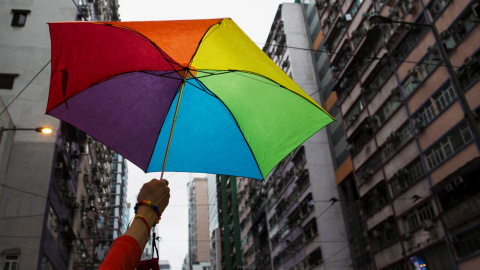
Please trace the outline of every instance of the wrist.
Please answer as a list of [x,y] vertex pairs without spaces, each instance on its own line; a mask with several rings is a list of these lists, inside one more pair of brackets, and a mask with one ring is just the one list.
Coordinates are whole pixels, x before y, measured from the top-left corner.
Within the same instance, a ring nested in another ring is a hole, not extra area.
[[143,205],[140,205],[136,214],[144,216],[148,222],[151,228],[152,227],[155,225],[158,219],[157,213],[151,208],[147,206]]

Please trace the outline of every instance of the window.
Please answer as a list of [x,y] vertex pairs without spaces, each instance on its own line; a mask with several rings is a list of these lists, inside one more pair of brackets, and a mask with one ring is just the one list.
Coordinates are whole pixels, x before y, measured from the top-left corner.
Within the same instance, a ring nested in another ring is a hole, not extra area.
[[316,218],[314,217],[306,224],[304,228],[303,228],[306,241],[308,241],[312,239],[318,232],[318,230],[316,222]]
[[431,202],[429,201],[427,202],[422,204],[411,211],[404,216],[404,224],[406,231],[410,231],[416,228],[421,225],[427,220],[429,220],[436,216]]
[[365,107],[365,102],[363,98],[364,97],[360,97],[350,109],[348,113],[345,115],[345,119],[346,125],[347,127],[351,125],[357,118],[363,110]]
[[12,21],[11,26],[20,27],[24,27],[25,25],[27,16],[30,12],[30,10],[26,10],[12,9],[13,17]]
[[448,51],[455,47],[480,21],[478,17],[475,9],[478,9],[478,4],[472,4],[472,5],[465,10],[465,11],[459,18],[451,27],[440,34],[440,35],[447,50]]
[[387,57],[383,57],[380,62],[375,68],[375,72],[374,70],[369,77],[364,84],[368,89],[373,90],[370,92],[376,92],[381,89],[382,86],[392,73],[392,67],[390,62]]
[[464,62],[464,66],[458,70],[458,75],[461,88],[465,91],[467,87],[471,85],[474,82],[480,77],[480,53],[476,53],[478,54],[466,58]]
[[389,200],[389,198],[386,186],[387,185],[381,185],[373,189],[369,193],[364,199],[365,203],[363,208],[365,212],[366,215],[369,215],[382,208]]
[[397,240],[398,236],[398,234],[394,221],[390,220],[387,221],[381,224],[374,229],[370,231],[371,241],[374,252],[385,247],[396,240]]
[[308,255],[308,262],[310,266],[313,266],[321,262],[322,258],[322,253],[320,248],[318,248],[313,251],[313,252]]
[[47,227],[50,231],[54,237],[56,239],[57,239],[59,226],[59,221],[57,216],[52,207],[51,205],[49,209],[47,224]]
[[[395,58],[397,61],[401,61],[404,59],[417,43],[418,41],[423,35],[427,30],[427,28],[425,27],[413,27],[408,34],[394,50]],[[426,23],[425,17],[422,15],[420,19],[416,21],[419,23]]]
[[374,119],[375,117],[376,121],[374,121],[374,128],[377,129],[389,118],[398,107],[398,106],[402,103],[398,102],[398,97],[394,95],[392,95],[382,106],[375,114]]
[[451,209],[469,200],[472,200],[473,197],[477,197],[480,192],[480,181],[478,181],[478,175],[480,175],[480,167],[468,173],[453,179],[450,183],[446,184],[444,188],[437,193],[444,213]]
[[407,14],[413,8],[414,4],[414,0],[400,0],[397,6],[401,13],[403,15]]
[[394,155],[398,149],[399,149],[404,145],[413,137],[413,133],[408,122],[401,127],[396,131],[391,133],[391,134],[387,139],[386,143],[381,147],[382,160],[386,161]]
[[349,76],[343,76],[340,80],[339,78],[339,83],[337,83],[338,87],[336,89],[337,94],[339,100],[342,100],[348,96],[348,95],[355,85],[357,80],[357,74],[355,71],[353,74],[349,74]]
[[480,251],[480,226],[478,226],[474,228],[455,237],[454,238],[454,246],[456,251],[459,258],[463,258],[471,254],[476,253]]
[[449,80],[422,106],[414,116],[415,128],[419,131],[421,130],[432,121],[435,117],[437,115],[443,111],[456,99],[456,95]]
[[350,13],[352,17],[353,18],[357,12],[359,8],[359,7],[363,2],[363,0],[354,0],[352,5],[350,9]]
[[0,89],[13,89],[13,85],[15,77],[19,76],[17,75],[19,74],[0,74]]
[[422,164],[420,158],[418,158],[406,167],[397,171],[389,182],[392,192],[394,196],[398,194],[405,189],[412,183],[421,177],[425,175],[425,172]]
[[299,250],[303,245],[305,242],[305,236],[302,234],[296,238],[293,242],[293,246],[295,250]]
[[369,180],[381,165],[380,159],[378,153],[375,153],[365,164],[360,167],[356,173],[356,175],[358,179],[358,183],[361,184]]
[[297,170],[299,170],[303,169],[303,168],[306,163],[305,151],[303,147],[301,147],[299,151],[297,153],[293,159],[294,165]]
[[19,256],[17,255],[5,255],[4,258],[2,270],[15,270],[19,269],[18,266],[18,262]]
[[419,85],[420,83],[420,79],[416,70],[415,69],[411,69],[409,72],[409,73],[402,83],[402,87],[404,91],[405,95],[407,97],[414,92]]
[[427,9],[429,10],[433,19],[436,19],[447,5],[450,3],[450,0],[432,0],[429,5]]
[[472,138],[472,136],[468,124],[464,121],[449,132],[437,142],[429,149],[425,153],[426,158],[430,169],[432,169],[449,157],[452,154],[468,143]]
[[313,198],[311,193],[309,193],[303,201],[299,204],[300,214],[300,218],[304,219],[310,213],[314,206],[314,203]]
[[430,73],[434,71],[436,67],[440,64],[441,60],[436,45],[431,45],[436,47],[432,47],[432,52],[427,53],[423,59],[421,60],[417,66],[420,74],[420,77],[423,79],[427,78]]
[[296,182],[298,192],[299,192],[300,195],[303,190],[310,184],[308,170],[305,170]]

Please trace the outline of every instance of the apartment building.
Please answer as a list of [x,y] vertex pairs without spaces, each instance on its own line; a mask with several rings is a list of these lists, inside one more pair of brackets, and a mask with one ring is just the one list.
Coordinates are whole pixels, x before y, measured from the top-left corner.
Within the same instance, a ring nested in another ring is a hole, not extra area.
[[[338,200],[339,196],[335,174],[334,158],[331,153],[327,129],[323,129],[314,135],[288,156],[278,165],[267,178],[260,195],[263,199],[258,200],[264,204],[266,214],[263,222],[259,223],[258,231],[262,228],[268,228],[268,237],[270,244],[272,269],[323,269],[327,267],[334,269],[351,269],[350,251],[344,224],[342,209]],[[317,78],[316,65],[323,66],[324,64],[316,60],[315,55],[311,49],[312,34],[306,22],[304,7],[299,3],[284,3],[279,8],[266,43],[264,50],[290,77],[318,103],[323,103],[321,81]],[[263,220],[260,214],[254,213],[260,208],[256,205],[251,219]],[[249,202],[256,201],[251,196]]]
[[[2,174],[0,194],[0,263],[2,268],[13,269],[19,266],[23,269],[83,269],[95,267],[103,251],[97,245],[108,237],[108,213],[113,151],[69,125],[45,115],[49,84],[50,42],[47,23],[53,21],[70,21],[79,18],[79,8],[86,6],[89,13],[88,20],[111,19],[118,18],[118,1],[79,1],[78,8],[74,2],[56,1],[43,2],[35,1],[0,1],[1,8],[0,47],[0,96],[7,109],[2,111],[2,142],[8,142],[2,148]],[[41,136],[31,130],[42,125],[52,128],[53,133],[47,136]],[[7,114],[12,118],[10,122],[3,120]]]
[[187,266],[189,270],[202,269],[205,267],[209,267],[210,263],[209,223],[208,202],[208,191],[207,178],[202,178],[194,177],[187,185],[189,208],[188,214],[189,230],[188,232],[189,236],[189,244],[187,257],[185,261],[189,264]]
[[[335,173],[346,178],[345,194],[358,202],[349,206],[350,213],[359,214],[364,221],[359,230],[366,230],[368,245],[358,245],[370,255],[360,269],[475,269],[480,261],[480,249],[473,243],[479,240],[480,230],[478,196],[480,190],[476,178],[479,173],[478,113],[480,102],[479,68],[479,5],[476,1],[411,0],[363,1],[359,0],[333,1],[322,0],[315,3],[323,34],[324,52],[328,57],[333,76],[334,86],[330,98],[338,102],[352,162],[347,166],[340,166]],[[375,24],[374,15],[382,15],[397,23]]]
[[242,253],[242,247],[240,230],[239,207],[237,184],[237,182],[244,178],[238,178],[233,176],[219,175],[215,175],[216,197],[216,202],[218,214],[218,227],[211,236],[212,246],[216,247],[216,261],[215,265],[216,269],[243,269],[244,265]]

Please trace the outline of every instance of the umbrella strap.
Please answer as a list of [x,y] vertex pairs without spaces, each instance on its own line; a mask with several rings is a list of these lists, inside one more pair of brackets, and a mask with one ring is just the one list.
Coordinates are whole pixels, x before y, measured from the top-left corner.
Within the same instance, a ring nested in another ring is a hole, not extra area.
[[183,91],[186,81],[185,77],[182,81],[181,89],[180,90],[179,97],[177,103],[171,130],[169,137],[169,138],[165,155],[160,179],[163,179],[163,175],[165,170],[166,163],[169,150],[172,137],[175,124],[179,107],[182,96]]

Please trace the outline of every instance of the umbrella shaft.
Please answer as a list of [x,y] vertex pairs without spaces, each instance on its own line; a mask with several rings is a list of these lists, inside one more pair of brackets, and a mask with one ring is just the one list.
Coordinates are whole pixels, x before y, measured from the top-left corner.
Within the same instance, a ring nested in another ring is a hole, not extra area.
[[160,179],[163,179],[163,176],[165,169],[167,159],[171,141],[173,133],[176,120],[179,107],[183,92],[184,86],[186,82],[185,77],[182,81],[182,83],[179,95],[173,120],[168,142],[165,155],[164,160],[162,167],[162,170]]

